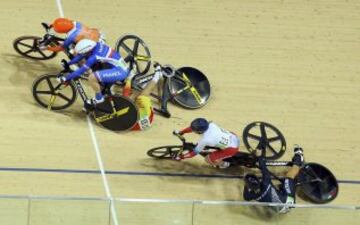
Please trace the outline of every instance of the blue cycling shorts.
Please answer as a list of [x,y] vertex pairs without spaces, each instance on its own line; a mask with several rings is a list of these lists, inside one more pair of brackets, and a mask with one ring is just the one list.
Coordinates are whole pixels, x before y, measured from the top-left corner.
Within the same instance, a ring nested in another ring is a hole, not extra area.
[[95,76],[99,82],[104,83],[114,83],[118,81],[122,81],[126,79],[129,73],[128,71],[124,70],[120,67],[113,67],[115,68],[101,70],[94,72]]

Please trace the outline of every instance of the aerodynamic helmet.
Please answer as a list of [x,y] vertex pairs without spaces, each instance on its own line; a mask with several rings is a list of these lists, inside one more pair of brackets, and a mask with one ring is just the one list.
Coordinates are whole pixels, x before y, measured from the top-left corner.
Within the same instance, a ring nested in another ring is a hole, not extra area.
[[256,192],[260,190],[260,181],[258,177],[256,175],[252,174],[247,174],[244,179],[245,183],[245,187],[248,188],[253,191]]
[[198,118],[194,119],[191,123],[190,128],[191,126],[192,131],[200,134],[205,132],[208,128],[209,127],[209,123],[206,119],[202,118]]
[[53,29],[58,33],[66,33],[68,32],[74,28],[74,24],[72,20],[65,18],[56,18],[52,24]]
[[92,50],[93,50],[97,43],[95,41],[88,39],[82,39],[82,40],[78,42],[75,46],[75,52],[78,54],[85,54],[91,51]]

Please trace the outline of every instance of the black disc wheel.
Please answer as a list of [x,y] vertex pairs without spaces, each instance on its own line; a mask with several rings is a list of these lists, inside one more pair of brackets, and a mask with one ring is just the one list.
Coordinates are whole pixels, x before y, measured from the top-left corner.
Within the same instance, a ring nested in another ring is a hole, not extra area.
[[73,104],[76,100],[77,94],[76,90],[72,83],[66,85],[62,84],[57,81],[57,75],[46,74],[39,77],[33,82],[32,91],[33,96],[36,102],[42,106],[50,110],[61,110],[66,108]]
[[323,166],[319,164],[315,163],[308,163],[301,169],[296,179],[300,189],[303,194],[310,200],[315,203],[322,204],[327,203],[333,200],[338,196],[339,188],[337,180],[330,170]]
[[38,44],[41,39],[41,37],[33,36],[23,36],[14,40],[13,45],[14,49],[21,55],[28,58],[38,60],[47,60],[53,58],[58,54],[55,52],[44,50],[40,50],[38,46]]
[[264,122],[255,122],[248,124],[245,128],[243,132],[243,138],[244,144],[248,151],[252,153],[258,149],[264,151],[264,155],[266,159],[273,160],[279,159],[286,151],[286,142],[284,137],[280,131],[274,126],[268,123]]
[[151,56],[150,51],[148,47],[144,41],[139,37],[135,35],[129,34],[130,35],[125,35],[119,38],[117,42],[115,47],[116,51],[120,53],[121,57],[125,59],[129,56],[133,56],[133,60],[129,63],[133,63],[132,67],[133,65],[134,67],[135,65],[137,74],[145,74],[149,71],[151,64]]
[[103,103],[97,104],[93,112],[94,120],[99,123],[106,128],[113,131],[125,131],[131,129],[138,121],[139,116],[138,114],[138,110],[135,104],[129,99],[125,97],[119,96],[108,96]]
[[210,95],[210,84],[206,76],[202,72],[195,68],[189,67],[183,67],[176,70],[175,76],[171,77],[169,81],[169,89],[174,101],[181,106],[185,108],[192,109],[196,109],[201,107],[205,105],[209,99]]
[[153,158],[162,159],[174,159],[181,151],[181,154],[185,154],[190,151],[186,150],[182,150],[183,148],[183,146],[181,145],[170,145],[168,146],[164,146],[153,148],[147,151],[147,155]]

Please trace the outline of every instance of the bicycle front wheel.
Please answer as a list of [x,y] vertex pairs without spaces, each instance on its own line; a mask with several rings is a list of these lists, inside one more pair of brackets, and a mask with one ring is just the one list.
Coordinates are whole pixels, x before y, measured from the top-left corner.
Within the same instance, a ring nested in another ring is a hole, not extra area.
[[75,88],[72,83],[66,84],[68,85],[60,84],[57,80],[57,75],[46,74],[37,78],[34,82],[32,88],[32,93],[34,98],[37,103],[43,107],[47,108],[50,110],[60,110],[64,109],[68,107],[74,103],[77,97],[77,93]]
[[169,85],[169,89],[174,101],[181,106],[185,108],[192,109],[196,109],[204,106],[207,102],[210,96],[210,84],[206,76],[202,72],[195,68],[189,67],[183,67],[176,70],[174,77],[170,78],[168,85]]
[[34,36],[23,36],[14,40],[13,45],[14,48],[16,52],[23,56],[31,59],[40,60],[47,60],[53,58],[58,54],[55,52],[44,50],[40,50],[38,46],[38,42],[42,39],[40,37]]
[[162,159],[173,159],[177,156],[180,151],[182,151],[183,147],[182,145],[171,145],[167,146],[162,146],[154,148],[151,149],[147,151],[147,155],[153,158]]
[[308,163],[301,169],[297,177],[297,182],[303,193],[308,199],[315,203],[322,204],[330,202],[336,198],[339,191],[339,188],[337,180],[330,170],[323,166],[319,164],[315,163]]

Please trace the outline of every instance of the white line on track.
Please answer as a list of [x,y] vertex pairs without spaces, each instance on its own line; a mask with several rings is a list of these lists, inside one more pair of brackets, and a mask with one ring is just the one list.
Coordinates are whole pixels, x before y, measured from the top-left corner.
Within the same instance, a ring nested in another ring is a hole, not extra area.
[[64,17],[64,14],[61,2],[61,0],[56,0],[57,5],[60,16],[60,17]]
[[[102,179],[105,190],[106,195],[110,202],[111,217],[114,225],[118,225],[117,213],[116,212],[114,199],[111,194],[110,187],[106,176],[104,167],[100,152],[100,150],[93,125],[92,124],[91,119],[89,115],[87,115],[87,120],[91,137],[99,167],[101,174]],[[56,0],[57,5],[60,16],[60,17],[64,17],[64,12],[62,7],[61,0]]]
[[118,225],[117,214],[115,208],[115,203],[113,197],[112,197],[110,189],[106,175],[103,163],[100,152],[100,150],[96,137],[94,129],[92,124],[91,119],[89,115],[87,115],[87,120],[91,136],[94,147],[95,152],[101,174],[102,179],[105,190],[106,195],[110,200],[110,206],[112,218],[114,225]]

